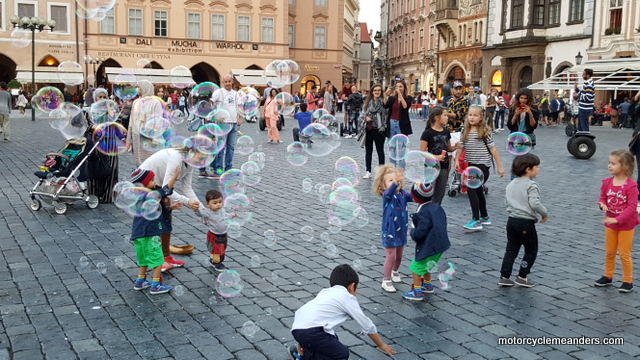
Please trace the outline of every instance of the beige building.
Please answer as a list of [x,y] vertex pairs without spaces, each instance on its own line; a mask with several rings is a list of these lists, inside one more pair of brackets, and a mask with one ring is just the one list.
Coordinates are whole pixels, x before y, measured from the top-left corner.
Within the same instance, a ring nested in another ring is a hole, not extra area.
[[356,49],[354,62],[355,84],[358,88],[363,90],[370,89],[373,84],[372,73],[372,69],[374,46],[372,39],[373,33],[368,30],[367,23],[362,22],[358,24],[356,32]]
[[358,22],[360,6],[359,5],[359,0],[344,0],[344,13],[343,36],[343,53],[344,53],[342,61],[342,82],[356,82],[357,76],[358,75],[354,68],[355,64],[353,63],[358,61],[358,46],[357,42],[359,37],[359,29]]

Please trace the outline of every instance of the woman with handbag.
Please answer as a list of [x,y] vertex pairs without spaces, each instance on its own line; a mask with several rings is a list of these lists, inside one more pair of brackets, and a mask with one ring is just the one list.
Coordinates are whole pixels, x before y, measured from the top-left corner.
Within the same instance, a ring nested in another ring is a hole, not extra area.
[[130,117],[126,141],[128,149],[133,152],[134,165],[138,166],[153,154],[155,151],[146,150],[142,145],[144,140],[140,130],[149,119],[163,116],[165,105],[159,97],[154,97],[154,86],[150,81],[143,80],[138,81],[139,94],[139,98],[133,102]]
[[[386,92],[383,104],[384,108],[388,110],[386,135],[389,139],[396,135],[401,134],[408,136],[412,134],[412,130],[409,112],[413,98],[407,94],[407,87],[404,79],[396,82],[395,88],[389,88]],[[391,158],[391,163],[397,167],[404,168],[405,164],[404,160],[397,161]]]
[[387,111],[384,106],[382,85],[374,85],[371,89],[365,100],[362,112],[361,111],[359,128],[361,133],[358,138],[362,139],[364,136],[366,171],[363,178],[368,180],[371,176],[372,166],[372,158],[374,143],[377,150],[379,165],[385,165],[384,145],[387,129],[388,120]]

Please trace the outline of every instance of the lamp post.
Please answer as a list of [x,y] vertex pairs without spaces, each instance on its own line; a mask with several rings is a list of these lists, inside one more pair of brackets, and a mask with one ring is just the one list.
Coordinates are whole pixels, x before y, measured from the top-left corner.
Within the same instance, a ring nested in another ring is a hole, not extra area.
[[575,56],[576,65],[581,65],[583,58],[583,57],[580,52]]
[[[12,15],[9,20],[15,28],[19,27],[25,30],[30,30],[32,33],[32,42],[31,40],[32,52],[32,100],[35,94],[36,87],[35,82],[35,35],[36,31],[41,32],[44,30],[52,31],[56,26],[56,22],[53,20],[48,20],[44,18],[33,17],[31,18],[25,16],[21,18],[17,15]],[[32,102],[31,106],[32,110],[32,121],[35,121],[35,110]]]
[[[107,60],[103,57],[99,57],[93,58],[91,56],[87,55],[86,55],[84,59],[85,64],[92,64],[93,71],[94,81],[96,81],[96,66],[101,64]],[[89,83],[87,80],[87,85],[89,85]],[[97,85],[97,83],[93,85]]]

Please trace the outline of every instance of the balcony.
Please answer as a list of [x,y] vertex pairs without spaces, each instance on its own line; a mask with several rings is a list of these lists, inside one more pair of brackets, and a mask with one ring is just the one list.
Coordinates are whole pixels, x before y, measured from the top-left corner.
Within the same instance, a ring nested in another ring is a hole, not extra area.
[[435,15],[435,21],[442,20],[452,19],[457,20],[458,18],[458,0],[437,0]]

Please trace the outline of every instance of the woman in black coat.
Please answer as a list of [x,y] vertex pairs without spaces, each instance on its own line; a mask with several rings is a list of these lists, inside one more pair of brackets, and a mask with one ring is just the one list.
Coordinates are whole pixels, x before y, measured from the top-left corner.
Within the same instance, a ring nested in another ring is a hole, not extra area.
[[[385,95],[384,108],[388,110],[386,135],[389,139],[398,134],[402,134],[408,136],[412,134],[412,129],[409,115],[409,111],[411,107],[412,97],[407,94],[407,86],[403,79],[395,83],[395,88],[391,87],[386,91]],[[395,161],[394,159],[391,159],[391,163],[399,167],[404,168],[405,164],[404,160]]]
[[509,117],[507,125],[511,133],[516,132],[522,132],[530,136],[534,147],[536,144],[536,139],[534,131],[537,127],[540,115],[540,113],[534,105],[534,99],[531,90],[522,87],[514,96],[509,111],[510,119]]

